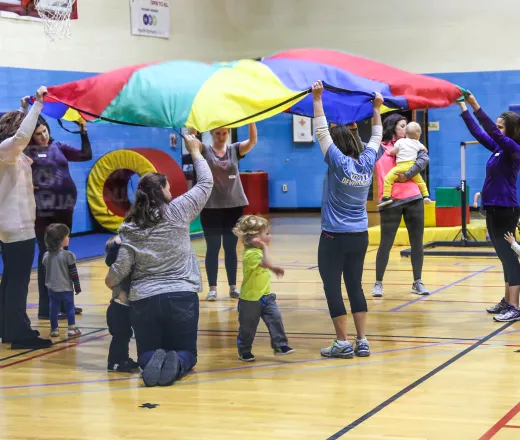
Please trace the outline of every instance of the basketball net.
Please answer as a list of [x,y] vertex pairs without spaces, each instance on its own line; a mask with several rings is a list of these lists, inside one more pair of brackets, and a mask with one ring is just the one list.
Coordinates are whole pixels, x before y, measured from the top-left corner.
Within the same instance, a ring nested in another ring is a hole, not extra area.
[[54,42],[58,39],[63,39],[71,37],[70,18],[75,0],[34,0],[35,8],[43,22],[45,33],[49,40]]

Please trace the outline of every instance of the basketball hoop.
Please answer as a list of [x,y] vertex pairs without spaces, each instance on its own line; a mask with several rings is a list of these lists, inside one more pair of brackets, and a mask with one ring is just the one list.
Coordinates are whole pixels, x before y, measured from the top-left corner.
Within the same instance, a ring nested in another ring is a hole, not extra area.
[[35,9],[36,9],[44,24],[44,31],[49,40],[54,42],[58,39],[68,38],[71,36],[70,23],[70,18],[75,0],[34,0]]

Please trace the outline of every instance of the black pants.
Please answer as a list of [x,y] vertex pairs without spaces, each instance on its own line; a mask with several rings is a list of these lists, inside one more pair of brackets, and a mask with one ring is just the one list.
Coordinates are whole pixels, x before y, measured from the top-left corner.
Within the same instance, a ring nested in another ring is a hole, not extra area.
[[[44,255],[47,250],[44,238],[46,228],[53,223],[60,223],[65,224],[72,231],[73,211],[55,211],[51,213],[38,213],[35,224],[36,235],[38,246],[38,282],[39,298],[38,317],[48,317],[50,313],[49,306],[49,297],[48,290],[45,284],[45,273],[42,261]],[[65,313],[65,307],[62,302],[61,308],[61,312]]]
[[237,250],[236,250],[238,239],[232,231],[239,219],[243,215],[244,207],[235,207],[237,208],[214,209],[203,209],[200,217],[207,247],[205,264],[209,286],[217,286],[218,264],[218,260],[221,244],[223,243],[225,258],[225,266],[229,285],[236,285],[237,269]]
[[107,310],[106,316],[108,329],[112,337],[109,349],[108,360],[108,364],[122,364],[129,359],[129,344],[133,333],[131,324],[130,313],[130,307],[119,303],[112,300]]
[[413,271],[414,281],[421,279],[424,256],[423,246],[424,224],[424,201],[421,199],[395,207],[386,208],[380,211],[381,239],[376,259],[376,281],[383,281],[384,274],[388,263],[389,257],[402,216],[403,217],[407,228],[411,247],[411,260]]
[[28,291],[35,248],[35,240],[32,239],[23,241],[10,243],[2,243],[2,258],[4,267],[0,287],[0,336],[4,342],[18,341],[33,338],[39,335],[37,332],[31,329],[31,323],[26,311]]
[[131,321],[135,333],[139,365],[144,368],[157,349],[162,349],[168,352],[172,350],[177,352],[180,363],[179,376],[175,379],[179,379],[194,367],[197,361],[197,336],[199,316],[199,297],[197,293],[187,292],[174,292],[159,294],[130,303]]
[[320,275],[322,279],[331,318],[335,318],[346,314],[346,311],[341,290],[341,280],[342,274],[348,295],[352,313],[364,312],[368,310],[362,286],[362,278],[365,255],[368,247],[368,231],[356,233],[334,233],[323,231],[320,238],[318,253],[318,263]]
[[288,346],[288,341],[283,324],[282,317],[277,304],[275,294],[264,295],[259,301],[249,301],[240,299],[238,303],[238,309],[239,329],[237,342],[239,354],[251,353],[254,340],[260,319],[263,320],[269,332],[271,340],[271,347],[274,349],[284,346]]
[[502,207],[498,207],[486,206],[486,223],[489,235],[498,257],[502,263],[505,282],[512,286],[516,286],[520,285],[520,265],[518,257],[504,237],[507,232],[511,232],[514,235],[520,216],[520,207],[514,207],[508,208]]

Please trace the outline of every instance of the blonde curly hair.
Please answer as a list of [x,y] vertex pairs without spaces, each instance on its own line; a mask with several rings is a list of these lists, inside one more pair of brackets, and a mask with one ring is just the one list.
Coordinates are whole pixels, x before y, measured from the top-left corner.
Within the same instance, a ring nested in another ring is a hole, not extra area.
[[268,229],[269,225],[268,221],[264,218],[259,216],[253,215],[243,215],[239,220],[233,230],[234,234],[241,239],[245,246],[250,247],[252,239],[253,239],[263,232]]

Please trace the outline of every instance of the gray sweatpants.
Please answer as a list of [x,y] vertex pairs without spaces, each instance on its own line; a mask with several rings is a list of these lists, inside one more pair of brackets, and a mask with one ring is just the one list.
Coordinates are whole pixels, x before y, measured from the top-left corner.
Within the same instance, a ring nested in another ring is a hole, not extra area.
[[262,297],[259,301],[249,301],[240,299],[238,303],[239,325],[239,330],[237,342],[239,354],[250,353],[256,333],[260,318],[263,320],[269,332],[271,339],[271,345],[273,349],[284,346],[288,346],[288,342],[283,325],[281,314],[276,303],[276,294],[271,294]]

